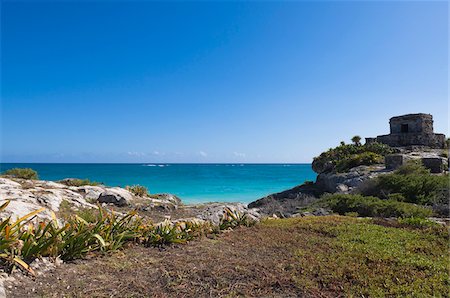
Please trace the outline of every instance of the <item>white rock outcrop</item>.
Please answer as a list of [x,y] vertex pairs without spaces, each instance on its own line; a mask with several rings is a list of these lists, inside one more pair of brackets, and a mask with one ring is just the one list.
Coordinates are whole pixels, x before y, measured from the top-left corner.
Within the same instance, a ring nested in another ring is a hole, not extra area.
[[126,189],[118,187],[90,186],[89,185],[76,187],[50,181],[0,178],[0,206],[8,200],[10,201],[7,208],[0,213],[0,218],[6,218],[10,216],[13,218],[21,217],[45,206],[46,210],[36,215],[42,219],[51,219],[51,211],[57,212],[60,208],[61,204],[65,201],[75,210],[81,207],[96,208],[96,203],[111,203],[120,206],[130,205],[136,200],[140,202],[147,202],[160,205],[167,204],[174,206],[182,203],[176,196],[166,194],[151,196],[153,197],[136,197],[131,192]]

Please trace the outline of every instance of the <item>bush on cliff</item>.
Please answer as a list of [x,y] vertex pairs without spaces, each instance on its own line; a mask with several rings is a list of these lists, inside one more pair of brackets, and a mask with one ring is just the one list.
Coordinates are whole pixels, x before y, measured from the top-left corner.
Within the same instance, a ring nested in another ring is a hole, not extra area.
[[336,164],[335,168],[337,172],[343,172],[352,168],[362,165],[370,165],[383,163],[383,156],[379,154],[371,152],[362,152],[364,153],[357,154],[353,154],[344,159],[337,161]]
[[5,176],[15,178],[28,179],[35,180],[39,179],[38,174],[36,171],[30,168],[14,168],[12,169],[7,170],[2,174]]
[[375,142],[373,143],[362,145],[356,143],[354,144],[346,144],[342,142],[340,146],[330,149],[327,151],[314,158],[313,163],[313,170],[318,173],[335,171],[344,172],[350,169],[350,168],[362,165],[371,165],[381,163],[383,162],[383,157],[388,154],[392,153],[394,150],[387,145]]
[[409,217],[422,218],[428,217],[432,215],[432,210],[422,206],[418,206],[410,203],[400,202],[393,200],[385,200],[375,197],[367,197],[359,195],[339,194],[330,195],[324,196],[323,201],[332,211],[342,215],[344,215],[349,212],[356,212],[359,216],[366,217],[398,217],[405,218]]
[[361,193],[365,195],[371,195],[383,199],[393,198],[398,201],[402,201],[416,204],[431,205],[447,200],[448,202],[448,190],[450,186],[449,175],[433,175],[421,164],[415,162],[411,162],[400,167],[394,173],[379,176],[371,186],[362,189]]

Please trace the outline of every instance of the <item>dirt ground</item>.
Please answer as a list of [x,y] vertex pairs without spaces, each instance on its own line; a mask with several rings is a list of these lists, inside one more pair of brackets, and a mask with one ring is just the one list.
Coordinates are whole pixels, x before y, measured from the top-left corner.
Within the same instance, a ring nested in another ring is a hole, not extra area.
[[121,250],[106,255],[94,254],[86,259],[64,264],[36,278],[27,277],[12,283],[5,283],[8,297],[255,297],[334,297],[409,296],[414,297],[445,296],[448,288],[448,233],[440,228],[435,231],[395,227],[387,222],[336,216],[326,216],[279,220],[270,219],[251,227],[239,227],[234,230],[194,240],[186,244],[167,246],[163,248],[149,247],[133,244]]
[[[302,289],[295,286],[291,272],[293,268],[291,264],[293,247],[298,247],[299,238],[291,236],[291,241],[286,242],[286,235],[274,233],[271,229],[253,227],[238,229],[221,235],[214,239],[205,238],[182,245],[167,247],[163,249],[142,247],[135,245],[113,254],[65,264],[44,276],[24,280],[20,285],[9,289],[8,297],[210,297],[233,297],[237,296],[258,297],[297,297],[302,295]],[[262,245],[269,237],[271,242]]]

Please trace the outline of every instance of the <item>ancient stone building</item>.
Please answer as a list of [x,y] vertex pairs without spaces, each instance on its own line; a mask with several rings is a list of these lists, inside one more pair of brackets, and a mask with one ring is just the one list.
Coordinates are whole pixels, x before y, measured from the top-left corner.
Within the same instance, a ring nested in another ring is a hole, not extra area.
[[416,145],[421,146],[426,146],[432,148],[444,148],[445,142],[445,134],[436,134],[433,130],[433,119],[431,114],[421,114],[410,114],[394,117],[390,119],[390,134],[378,136],[375,138],[366,138],[366,143],[377,142],[386,144],[393,147],[400,147]]

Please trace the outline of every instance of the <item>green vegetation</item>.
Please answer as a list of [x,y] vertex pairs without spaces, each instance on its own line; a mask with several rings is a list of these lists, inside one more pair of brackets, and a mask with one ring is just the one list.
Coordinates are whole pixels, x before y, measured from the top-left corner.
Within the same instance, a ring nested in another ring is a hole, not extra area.
[[13,178],[28,179],[35,180],[39,179],[38,174],[36,171],[30,168],[12,168],[14,169],[10,169],[3,172],[2,175]]
[[385,200],[374,197],[368,197],[359,195],[339,194],[335,194],[333,195],[327,195],[323,197],[322,202],[334,212],[343,215],[349,212],[356,212],[359,216],[366,217],[399,217],[403,218],[412,217],[422,218],[432,216],[432,209],[404,202],[400,202],[393,200]]
[[434,228],[439,227],[439,224],[430,220],[425,218],[415,217],[411,217],[407,218],[400,218],[398,219],[398,223],[404,226],[406,226],[423,229],[424,228]]
[[336,164],[335,168],[337,172],[344,172],[352,168],[362,165],[368,165],[379,164],[384,162],[384,157],[379,154],[371,152],[361,152],[363,153],[349,155],[347,158],[338,161]]
[[324,152],[319,156],[314,158],[313,165],[313,169],[317,172],[330,172],[335,171],[340,172],[344,172],[350,169],[350,168],[362,165],[370,165],[382,163],[384,156],[393,152],[392,148],[386,145],[374,142],[369,144],[361,145],[358,140],[354,137],[354,144],[346,144],[343,142],[337,147]]
[[354,145],[360,146],[361,144],[361,137],[357,135],[355,136],[350,140],[354,143]]
[[[61,227],[53,213],[53,221],[34,224],[30,221],[45,208],[35,211],[15,221],[8,218],[0,222],[0,260],[10,268],[17,266],[33,274],[32,270],[27,263],[37,257],[49,256],[54,257],[59,256],[64,260],[70,260],[82,257],[90,252],[99,251],[113,251],[119,249],[127,242],[132,241],[149,245],[159,246],[171,243],[183,243],[196,237],[210,233],[214,233],[229,227],[235,228],[240,225],[249,225],[249,221],[239,213],[226,210],[218,229],[213,228],[209,222],[188,221],[173,223],[167,221],[161,224],[144,223],[142,218],[137,215],[135,210],[123,216],[118,216],[113,212],[108,212],[99,206],[98,209],[83,209],[78,213],[67,218]],[[4,210],[10,202],[8,201],[0,207],[0,211]]]
[[65,179],[57,182],[64,184],[68,186],[73,186],[77,187],[89,185],[90,186],[97,186],[102,184],[102,183],[94,181],[90,181],[89,179],[79,179],[76,178],[72,179]]
[[[337,216],[311,217],[263,220],[260,224],[222,234],[218,237],[205,237],[186,246],[178,245],[165,250],[133,244],[123,253],[112,253],[105,257],[76,262],[67,267],[63,267],[50,274],[43,274],[33,279],[23,279],[20,286],[12,290],[17,297],[109,297],[113,292],[122,297],[203,297],[207,296],[256,297],[448,297],[449,279],[448,265],[450,261],[448,250],[449,237],[445,227],[437,226],[420,228],[381,219],[366,219]],[[168,228],[161,228],[160,237],[171,233]]]
[[320,293],[329,292],[331,297],[338,293],[343,296],[360,297],[382,297],[386,296],[403,297],[425,297],[430,296],[441,297],[448,296],[449,280],[448,265],[450,261],[448,250],[448,235],[444,227],[439,227],[440,232],[431,233],[427,230],[387,227],[374,224],[370,219],[365,220],[340,217],[308,217],[300,219],[268,220],[262,224],[268,227],[277,227],[280,231],[292,231],[292,238],[296,234],[302,234],[307,241],[300,242],[302,246],[295,250],[296,262],[292,262],[296,284],[306,289],[312,296],[316,296]]
[[221,230],[225,230],[230,228],[234,228],[240,226],[250,226],[255,223],[250,219],[249,219],[247,214],[242,214],[236,211],[231,210],[230,208],[226,207],[224,210],[224,214],[221,220],[219,227]]
[[450,187],[449,175],[431,175],[429,171],[420,164],[414,163],[409,163],[402,166],[392,174],[382,175],[377,178],[377,184],[373,191],[375,196],[382,198],[388,198],[389,196],[396,195],[397,200],[418,204],[431,205],[443,195],[443,192]]
[[126,189],[132,193],[137,196],[143,197],[145,196],[149,196],[149,192],[147,188],[145,186],[137,185],[134,185],[130,186],[126,186]]

